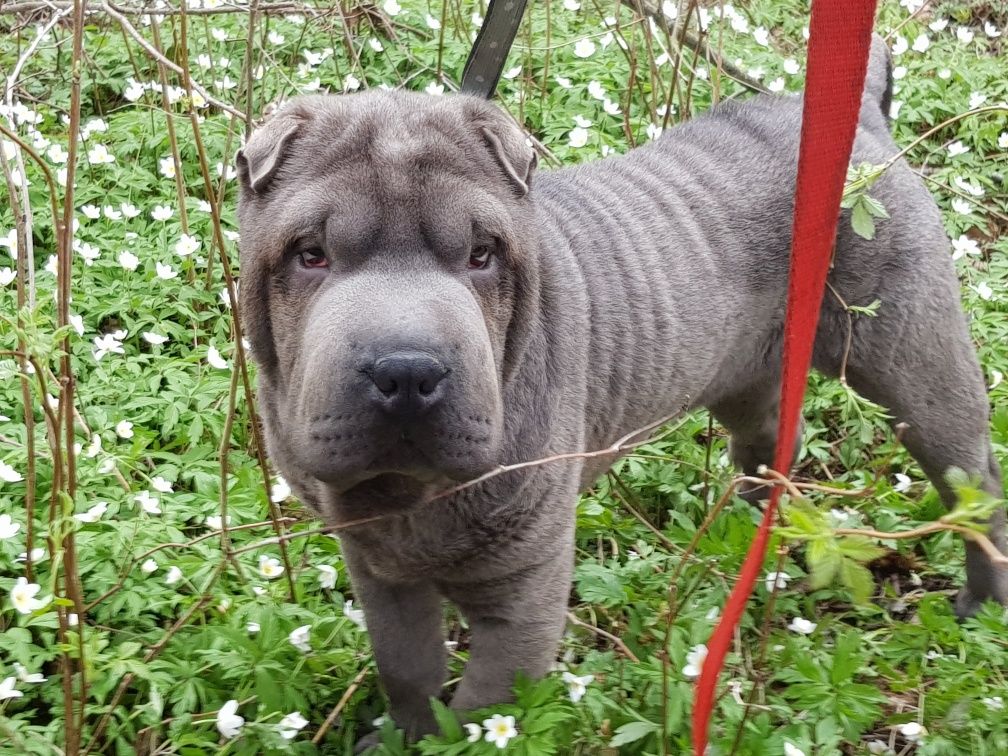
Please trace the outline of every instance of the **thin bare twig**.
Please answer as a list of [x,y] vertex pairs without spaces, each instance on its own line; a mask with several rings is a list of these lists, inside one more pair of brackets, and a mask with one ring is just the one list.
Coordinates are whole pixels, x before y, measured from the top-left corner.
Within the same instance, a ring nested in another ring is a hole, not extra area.
[[592,624],[579,619],[573,612],[567,612],[567,617],[568,621],[575,625],[589,630],[595,634],[608,640],[616,646],[617,650],[634,663],[639,663],[639,659],[626,645],[624,641],[617,636]]
[[[160,64],[180,75],[184,74],[183,68],[163,55],[147,41],[124,15],[116,10],[107,2],[103,2],[102,6],[109,15],[120,24],[126,33],[140,45],[148,55]],[[231,105],[216,98],[207,90],[195,81],[190,81],[191,89],[199,93],[207,102],[241,120],[245,120],[245,114]]]
[[370,664],[363,667],[354,678],[333,709],[326,718],[313,737],[311,742],[314,744],[319,744],[327,732],[351,698],[363,682],[370,669]]

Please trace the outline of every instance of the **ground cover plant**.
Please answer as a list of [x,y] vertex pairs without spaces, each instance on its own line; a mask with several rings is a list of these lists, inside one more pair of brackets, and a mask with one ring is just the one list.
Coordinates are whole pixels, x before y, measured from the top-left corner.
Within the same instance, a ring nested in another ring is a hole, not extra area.
[[[0,70],[4,71],[0,205],[0,364],[0,753],[350,753],[357,738],[378,727],[386,754],[409,751],[385,714],[364,627],[335,539],[302,511],[264,459],[234,305],[240,298],[232,157],[252,120],[294,93],[389,86],[450,95],[485,7],[467,0],[316,5],[203,2],[187,9],[94,4],[76,26],[72,4],[28,1],[0,6]],[[955,619],[948,599],[963,577],[961,540],[947,528],[909,539],[867,537],[850,531],[926,529],[946,512],[886,424],[884,414],[837,383],[813,378],[796,480],[827,485],[791,503],[728,661],[713,722],[711,754],[1008,753],[1008,614],[993,604],[965,623]],[[516,681],[516,703],[492,708],[465,726],[440,709],[443,732],[418,744],[420,753],[686,753],[692,687],[710,634],[761,512],[727,493],[733,480],[722,431],[700,412],[684,417],[615,466],[578,504],[578,560],[568,628],[555,674],[540,682]],[[622,152],[724,99],[802,88],[806,2],[627,4],[566,0],[531,6],[501,83],[498,98],[537,139],[546,168]],[[995,2],[883,2],[878,24],[894,51],[894,131],[943,209],[970,323],[990,387],[995,455],[1008,461],[1008,107],[1008,11]],[[854,166],[847,201],[860,234],[886,218],[866,193],[874,168]],[[957,526],[992,506],[961,480]],[[453,669],[465,663],[467,635],[463,618],[448,614]],[[849,302],[851,318],[872,317],[886,302]],[[57,238],[65,204],[73,235]]]

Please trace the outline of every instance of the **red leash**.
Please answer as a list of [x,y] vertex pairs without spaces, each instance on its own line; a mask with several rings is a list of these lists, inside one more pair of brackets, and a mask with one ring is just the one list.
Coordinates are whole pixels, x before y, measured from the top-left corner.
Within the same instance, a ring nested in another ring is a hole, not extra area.
[[[823,294],[837,227],[841,198],[858,120],[867,65],[876,0],[813,0],[808,49],[808,64],[795,197],[790,276],[784,338],[781,401],[774,469],[785,472],[790,468]],[[777,507],[781,487],[776,487],[719,622],[709,642],[708,651],[697,686],[693,711],[694,756],[703,756],[707,746],[708,726],[714,702],[714,692],[727,650],[764,561],[771,526]]]

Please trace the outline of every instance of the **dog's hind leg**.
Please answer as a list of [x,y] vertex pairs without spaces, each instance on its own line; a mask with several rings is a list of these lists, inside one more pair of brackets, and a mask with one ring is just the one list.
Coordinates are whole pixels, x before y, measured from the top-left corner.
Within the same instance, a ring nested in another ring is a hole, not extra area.
[[[955,506],[955,495],[944,478],[948,470],[954,466],[979,479],[984,490],[999,498],[1003,497],[1000,469],[992,454],[988,423],[989,408],[985,385],[960,304],[957,280],[945,266],[931,265],[930,270],[918,270],[919,278],[901,292],[880,293],[881,303],[877,317],[856,317],[845,375],[857,392],[888,409],[894,424],[906,424],[901,439],[937,489],[947,507]],[[957,613],[964,617],[975,613],[983,601],[991,598],[1008,605],[1008,569],[991,561],[974,542],[966,542],[966,584],[956,600]],[[835,376],[840,371],[840,352],[817,343],[817,368]],[[1006,553],[1004,510],[992,516],[988,536],[1002,553]],[[839,309],[827,307],[826,324],[837,335],[845,318]],[[842,338],[827,339],[834,347]],[[908,298],[907,289],[917,295]]]
[[[774,460],[779,411],[780,378],[776,375],[768,375],[734,388],[727,394],[719,397],[707,405],[714,416],[730,433],[729,454],[734,464],[746,475],[757,476],[760,465],[773,465]],[[746,483],[739,487],[739,495],[747,501],[756,502],[769,497],[771,488],[767,486]]]

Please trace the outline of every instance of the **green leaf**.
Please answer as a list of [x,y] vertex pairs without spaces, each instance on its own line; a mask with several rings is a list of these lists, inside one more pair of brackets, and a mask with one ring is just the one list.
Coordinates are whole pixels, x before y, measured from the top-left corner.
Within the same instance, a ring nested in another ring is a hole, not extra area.
[[622,585],[618,576],[613,570],[596,563],[587,563],[578,566],[575,574],[579,594],[584,601],[595,603],[600,603],[606,605],[616,605],[624,603],[627,599],[626,588]]
[[446,739],[453,742],[461,739],[463,734],[462,728],[454,712],[439,700],[431,697],[430,701],[435,719],[442,733]]
[[839,636],[836,642],[830,667],[830,680],[835,686],[849,680],[852,680],[862,661],[859,651],[861,640],[857,632],[850,631]]
[[864,194],[861,199],[863,204],[868,212],[874,217],[886,219],[890,218],[889,214],[881,202],[867,194]]
[[860,201],[853,206],[851,214],[851,224],[852,228],[856,234],[868,240],[874,239],[875,233],[875,228],[874,221],[871,214],[866,208],[864,203]]
[[806,553],[810,574],[810,584],[813,589],[818,589],[824,587],[832,582],[840,569],[843,558],[834,540],[820,539],[810,543]]
[[860,536],[847,536],[839,539],[838,545],[838,549],[844,556],[859,562],[866,562],[877,558],[886,553],[885,549],[873,543],[867,538]]
[[638,741],[648,736],[658,732],[660,728],[657,724],[645,721],[637,721],[622,725],[616,729],[614,736],[610,741],[609,745],[612,747],[617,747]]
[[867,602],[874,590],[874,578],[868,569],[853,560],[843,558],[840,564],[840,577],[842,582],[850,591],[853,602],[860,604]]

